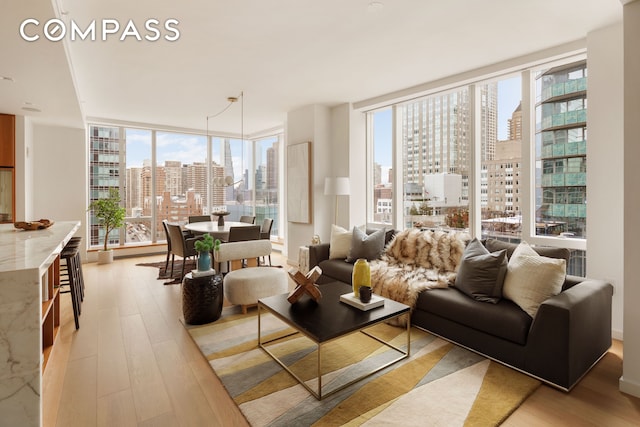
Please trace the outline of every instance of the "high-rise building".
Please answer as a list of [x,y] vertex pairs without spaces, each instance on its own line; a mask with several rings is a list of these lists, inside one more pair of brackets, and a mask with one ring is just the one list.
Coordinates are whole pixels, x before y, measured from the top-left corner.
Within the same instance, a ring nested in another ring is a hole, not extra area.
[[277,140],[273,145],[266,150],[267,160],[267,189],[273,190],[278,188],[278,161],[279,143]]
[[[232,176],[235,183],[234,169],[233,164],[233,160],[231,150],[231,144],[229,139],[224,139],[224,158],[225,162],[224,169],[225,176]],[[235,199],[233,186],[228,186],[230,187],[226,187],[225,201]]]
[[182,163],[179,161],[165,161],[164,168],[164,174],[165,182],[164,186],[165,190],[170,192],[173,195],[179,195],[183,194],[182,171]]
[[132,167],[126,169],[126,181],[125,185],[126,191],[126,202],[127,216],[135,216],[132,210],[142,209],[143,204],[142,189],[142,168]]
[[373,176],[373,180],[374,186],[378,186],[378,185],[382,184],[382,168],[380,164],[378,163],[374,163]]
[[509,140],[522,140],[522,116],[521,101],[517,107],[512,114],[512,118],[508,120]]
[[522,142],[518,140],[497,141],[494,159],[483,162],[481,180],[481,205],[483,212],[483,218],[487,217],[520,215],[520,178],[522,154]]
[[[183,191],[179,194],[185,194],[189,191],[194,191],[202,200],[203,206],[207,206],[207,170],[206,163],[202,162],[193,162],[192,164],[184,165],[183,170],[184,181],[183,184]],[[215,162],[211,164],[215,165]]]
[[483,219],[516,215],[520,215],[520,180],[522,156],[521,128],[522,122],[521,105],[518,105],[508,121],[509,127],[509,140],[499,141],[495,144],[493,158],[482,161],[481,166],[481,204]]
[[495,153],[495,147],[497,140],[498,90],[497,82],[480,86],[481,114],[480,113],[481,129],[481,161],[485,161],[494,159]]
[[[226,203],[226,187],[222,187],[214,185],[212,187],[212,201],[211,206],[213,210],[219,210],[222,205],[223,207]],[[214,162],[212,164],[212,182],[219,178],[224,179],[225,177],[225,168]]]
[[537,75],[538,99],[536,107],[540,121],[536,128],[536,138],[538,158],[540,169],[536,187],[541,197],[536,210],[537,234],[556,234],[567,231],[577,237],[586,237],[586,155],[587,133],[587,67],[586,60],[550,69]]
[[[121,145],[124,149],[124,142],[120,140],[119,127],[95,126],[90,126],[90,178],[89,202],[108,197],[111,189],[116,189],[120,193],[120,176],[124,174],[124,166],[121,161]],[[90,220],[89,240],[92,246],[100,245],[104,240],[104,229],[93,215]],[[119,244],[119,230],[115,230],[108,236],[109,244]],[[120,194],[120,198],[126,199],[125,194]]]

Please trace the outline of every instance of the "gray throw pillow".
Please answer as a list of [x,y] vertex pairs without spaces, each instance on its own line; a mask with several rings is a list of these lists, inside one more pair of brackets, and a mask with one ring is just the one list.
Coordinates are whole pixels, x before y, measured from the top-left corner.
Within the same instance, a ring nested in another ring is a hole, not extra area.
[[385,229],[383,228],[376,231],[369,235],[354,226],[353,231],[350,251],[346,261],[352,263],[361,258],[367,259],[369,261],[379,258],[384,249],[385,239]]
[[501,250],[497,252],[489,252],[480,241],[474,238],[467,246],[464,252],[460,263],[455,282],[455,287],[465,294],[479,301],[485,302],[496,303],[500,300],[508,263],[506,250]]

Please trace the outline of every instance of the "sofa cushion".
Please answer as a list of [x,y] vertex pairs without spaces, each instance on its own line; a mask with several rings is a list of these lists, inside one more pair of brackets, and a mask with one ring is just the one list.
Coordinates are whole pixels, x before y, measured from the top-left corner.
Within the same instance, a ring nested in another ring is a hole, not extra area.
[[560,293],[566,276],[566,263],[565,259],[559,259],[542,256],[535,251],[525,242],[521,242],[509,261],[503,289],[503,296],[513,301],[533,318],[536,314],[540,304],[550,297]]
[[334,224],[331,227],[330,248],[329,259],[340,259],[344,260],[349,255],[349,251],[351,246],[352,232]]
[[383,228],[377,230],[370,234],[364,232],[355,226],[352,232],[351,247],[346,261],[352,263],[361,257],[369,261],[379,258],[384,249],[385,241],[385,229]]
[[[385,227],[385,233],[384,246],[386,247],[391,241],[397,232],[395,229],[386,229]],[[378,230],[380,229],[367,228],[366,231],[367,234],[372,234]]]
[[443,289],[432,289],[421,292],[416,303],[416,310],[422,310],[463,325],[521,345],[525,346],[532,319],[512,301],[502,299],[495,304],[487,304],[470,298],[455,288],[451,287]]
[[503,283],[507,269],[507,263],[506,250],[490,253],[478,239],[474,238],[467,246],[463,254],[457,274],[454,286],[465,294],[479,301],[487,302],[495,304],[499,301],[502,296]]
[[325,260],[320,262],[319,266],[322,270],[323,283],[325,283],[327,278],[331,278],[331,280],[337,280],[348,284],[352,284],[352,276],[353,264],[348,263],[343,259],[334,259],[332,260]]
[[[531,247],[535,252],[542,256],[560,259],[565,259],[568,264],[570,256],[570,249],[541,246],[534,246],[536,247]],[[507,252],[508,259],[510,259],[513,253],[518,246],[518,244],[505,242],[494,239],[486,239],[485,244],[486,248],[491,252],[494,252],[505,249]]]

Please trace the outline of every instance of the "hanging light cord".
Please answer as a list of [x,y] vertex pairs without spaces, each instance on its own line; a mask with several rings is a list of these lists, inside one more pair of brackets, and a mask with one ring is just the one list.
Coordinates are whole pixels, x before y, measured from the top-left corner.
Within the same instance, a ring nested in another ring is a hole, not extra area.
[[241,133],[243,133],[243,90],[238,97],[231,97],[227,98],[228,103],[222,110],[217,113],[207,116],[206,117],[206,128],[207,126],[206,135],[208,138],[209,134],[209,129],[208,127],[209,119],[214,118],[219,116],[225,112],[230,108],[232,104],[238,101],[238,99],[242,98],[241,109]]

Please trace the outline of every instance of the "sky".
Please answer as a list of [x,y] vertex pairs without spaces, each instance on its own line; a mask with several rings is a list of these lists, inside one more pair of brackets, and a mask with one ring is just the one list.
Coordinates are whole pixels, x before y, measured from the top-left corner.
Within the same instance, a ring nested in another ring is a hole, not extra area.
[[[206,149],[206,141],[205,136],[157,132],[157,162],[161,165],[166,160],[176,160],[186,164],[205,161]],[[505,140],[508,136],[508,121],[521,99],[521,78],[517,76],[509,79],[498,81],[498,140]],[[382,176],[383,182],[387,182],[388,172],[391,166],[391,108],[375,112],[374,129],[374,161],[382,165]],[[127,147],[127,167],[142,167],[144,159],[151,159],[151,131],[138,129],[126,129]],[[231,145],[234,168],[234,180],[241,179],[249,156],[247,152],[243,153],[238,140],[233,140]],[[220,149],[220,138],[213,137],[213,159],[219,163],[221,158]],[[265,151],[271,144],[259,144],[260,162],[266,162],[266,155]]]
[[[156,160],[158,165],[163,165],[166,160],[179,161],[183,164],[191,164],[195,162],[205,162],[206,152],[206,137],[198,135],[182,134],[157,131],[156,136]],[[142,167],[144,160],[151,160],[151,130],[133,129],[127,128],[126,132],[127,150],[126,167]],[[249,156],[247,152],[249,144],[245,144],[245,154],[238,139],[231,139],[231,147],[234,169],[234,181],[242,178],[244,169],[246,169]],[[258,144],[259,156],[258,162],[266,162],[266,150],[277,140],[274,138],[265,139],[264,144]],[[212,145],[212,159],[221,164],[221,138],[214,137]]]

